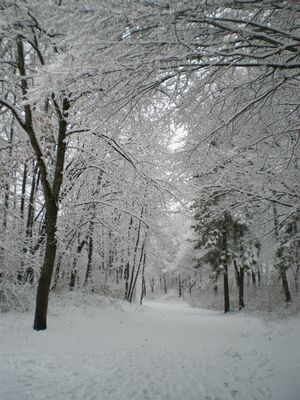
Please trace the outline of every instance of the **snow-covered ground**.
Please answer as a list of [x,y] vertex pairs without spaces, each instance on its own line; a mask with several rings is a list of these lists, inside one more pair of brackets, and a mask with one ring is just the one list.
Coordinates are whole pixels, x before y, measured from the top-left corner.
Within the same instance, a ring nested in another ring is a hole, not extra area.
[[98,303],[94,305],[85,302],[79,306],[65,305],[52,307],[46,331],[36,332],[31,329],[32,313],[8,313],[1,315],[0,336],[1,359],[0,364],[0,400],[147,400],[225,400],[229,399],[246,400],[300,400],[300,320],[296,319],[264,321],[246,314],[230,314],[194,309],[183,302],[145,302],[144,307]]

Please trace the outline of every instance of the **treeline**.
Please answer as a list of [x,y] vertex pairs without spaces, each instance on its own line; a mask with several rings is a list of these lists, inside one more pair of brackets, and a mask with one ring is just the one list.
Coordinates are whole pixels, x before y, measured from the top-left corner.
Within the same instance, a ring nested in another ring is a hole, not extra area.
[[234,228],[238,216],[245,218],[251,244],[273,231],[275,237],[276,268],[284,285],[286,298],[291,291],[285,275],[299,264],[299,107],[299,37],[297,31],[300,10],[295,1],[247,2],[216,0],[209,2],[123,2],[112,0],[108,4],[98,1],[78,2],[74,0],[41,2],[34,0],[5,0],[1,2],[0,41],[0,150],[1,158],[0,181],[0,216],[2,225],[0,251],[1,302],[20,296],[13,285],[26,286],[37,285],[34,329],[46,329],[49,291],[60,288],[89,287],[93,290],[114,291],[131,301],[139,278],[145,290],[144,271],[156,271],[156,276],[169,269],[172,257],[161,248],[159,229],[170,196],[185,204],[201,208],[199,241],[212,230],[218,229],[213,250],[226,285],[226,269],[233,260],[241,292],[245,266],[246,228]]

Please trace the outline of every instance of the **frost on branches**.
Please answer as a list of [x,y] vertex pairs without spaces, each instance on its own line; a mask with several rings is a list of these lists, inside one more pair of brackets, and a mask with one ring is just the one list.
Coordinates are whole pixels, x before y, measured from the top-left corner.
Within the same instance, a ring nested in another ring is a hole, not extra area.
[[[219,281],[223,279],[225,311],[229,311],[231,292],[235,283],[239,309],[247,307],[247,299],[261,299],[254,308],[267,308],[279,299],[290,303],[297,300],[299,285],[299,80],[300,8],[296,1],[239,1],[235,0],[193,1],[67,1],[3,0],[0,6],[0,155],[0,216],[2,225],[0,251],[0,303],[3,311],[15,306],[26,308],[33,288],[37,288],[34,329],[46,329],[49,292],[83,289],[121,298],[142,301],[146,294],[156,295],[173,287],[182,297],[187,288],[190,296],[197,298],[211,289],[214,297],[219,295]],[[181,224],[169,216],[180,212],[186,216]],[[185,224],[194,226],[194,234],[186,228],[181,236],[180,231]]]

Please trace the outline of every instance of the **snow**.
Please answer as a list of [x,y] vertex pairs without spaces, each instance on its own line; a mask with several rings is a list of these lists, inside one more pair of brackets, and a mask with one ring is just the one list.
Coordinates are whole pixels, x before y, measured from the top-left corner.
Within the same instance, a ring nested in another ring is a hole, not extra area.
[[264,320],[242,313],[223,314],[218,312],[196,309],[183,302],[165,301],[147,301],[143,307],[118,303],[107,303],[56,304],[51,307],[47,330],[38,332],[32,331],[32,313],[8,313],[1,315],[0,334],[0,400],[70,400],[225,400],[229,399],[248,400],[300,400],[300,348],[299,343],[300,319]]

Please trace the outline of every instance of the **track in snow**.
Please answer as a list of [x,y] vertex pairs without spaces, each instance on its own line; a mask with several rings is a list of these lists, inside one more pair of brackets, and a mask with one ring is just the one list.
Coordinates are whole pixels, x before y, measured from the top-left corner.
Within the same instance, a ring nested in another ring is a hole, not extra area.
[[32,314],[7,314],[2,316],[0,339],[0,400],[7,400],[201,400],[300,400],[300,377],[299,320],[275,321],[265,322],[247,315],[235,314],[224,315],[217,312],[195,309],[182,302],[146,302],[143,308],[125,306],[126,311],[118,310],[111,306],[102,307],[90,306],[78,308],[71,307],[50,316],[48,331],[35,332],[30,329]]

